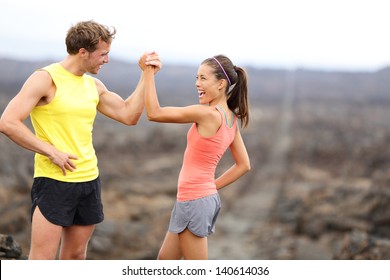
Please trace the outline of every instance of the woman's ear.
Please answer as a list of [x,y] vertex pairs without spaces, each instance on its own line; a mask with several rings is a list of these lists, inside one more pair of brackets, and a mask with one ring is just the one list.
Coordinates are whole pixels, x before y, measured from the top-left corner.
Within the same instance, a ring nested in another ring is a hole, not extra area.
[[218,89],[220,90],[225,89],[227,85],[227,81],[225,79],[221,79],[220,81],[219,79],[219,84]]

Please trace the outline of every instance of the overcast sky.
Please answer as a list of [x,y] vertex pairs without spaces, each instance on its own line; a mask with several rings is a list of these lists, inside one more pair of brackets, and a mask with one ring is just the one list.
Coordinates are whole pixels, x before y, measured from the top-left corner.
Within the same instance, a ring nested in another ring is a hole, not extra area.
[[64,39],[68,28],[77,21],[93,19],[106,25],[113,26],[117,29],[117,34],[111,48],[111,57],[123,59],[134,63],[144,51],[157,51],[164,63],[198,64],[205,58],[221,53],[228,55],[235,64],[246,66],[295,68],[299,67],[323,69],[358,70],[375,70],[390,65],[390,37],[389,33],[390,21],[388,1],[384,0],[199,0],[195,1],[181,0],[151,0],[147,1],[105,0],[67,0],[63,1],[47,0],[0,0],[0,57],[8,57],[22,59],[62,59],[66,54]]

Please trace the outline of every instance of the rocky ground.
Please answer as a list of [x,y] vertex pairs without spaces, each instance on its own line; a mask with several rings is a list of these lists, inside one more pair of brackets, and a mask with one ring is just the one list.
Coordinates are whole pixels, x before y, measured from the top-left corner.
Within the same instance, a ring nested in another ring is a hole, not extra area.
[[[378,102],[368,101],[363,98],[350,99],[321,97],[316,99],[306,98],[305,91],[297,87],[294,75],[290,74],[287,78],[280,100],[267,100],[252,105],[252,116],[250,128],[242,132],[251,158],[252,171],[237,182],[220,192],[223,204],[214,235],[209,238],[210,259],[390,259],[390,145],[390,100]],[[103,188],[103,195],[106,219],[98,226],[90,244],[88,255],[89,259],[155,259],[165,233],[171,209],[175,199],[177,178],[185,145],[185,135],[189,125],[151,124],[143,118],[139,126],[128,128],[110,121],[98,118],[94,132]],[[9,236],[21,246],[22,255],[28,255],[30,227],[29,214],[30,209],[29,192],[32,180],[32,153],[22,150],[4,136],[0,136],[0,233],[7,235],[2,239],[10,242]],[[221,161],[218,172],[227,168],[232,162],[228,153]],[[0,253],[7,250],[0,245]]]

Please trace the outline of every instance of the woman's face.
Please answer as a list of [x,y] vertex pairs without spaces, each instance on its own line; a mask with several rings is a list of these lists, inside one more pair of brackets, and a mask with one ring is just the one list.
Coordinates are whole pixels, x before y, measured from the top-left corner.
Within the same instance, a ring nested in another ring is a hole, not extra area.
[[217,80],[217,79],[214,73],[214,69],[210,66],[206,64],[203,64],[199,66],[196,78],[196,87],[198,91],[199,96],[199,104],[209,104],[219,98],[221,94],[221,88],[222,80]]

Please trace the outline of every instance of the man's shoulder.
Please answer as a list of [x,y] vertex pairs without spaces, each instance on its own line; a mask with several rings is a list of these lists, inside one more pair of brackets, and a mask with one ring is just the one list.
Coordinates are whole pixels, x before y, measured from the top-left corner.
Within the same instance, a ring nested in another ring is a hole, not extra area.
[[41,71],[44,70],[49,72],[52,71],[60,70],[61,68],[60,64],[58,62],[54,62],[56,63],[49,64],[41,68],[37,69],[37,71]]

